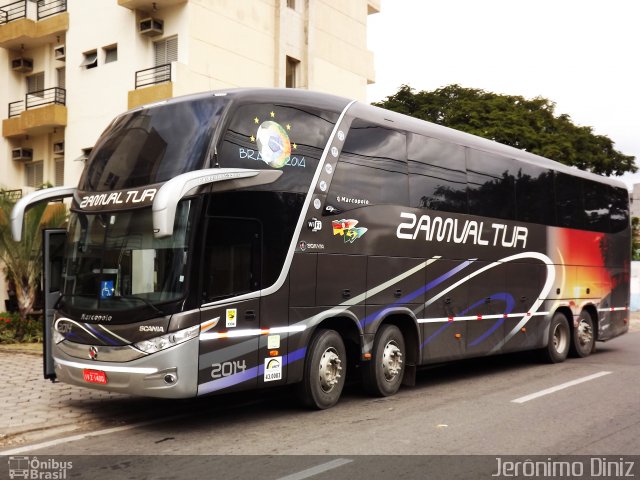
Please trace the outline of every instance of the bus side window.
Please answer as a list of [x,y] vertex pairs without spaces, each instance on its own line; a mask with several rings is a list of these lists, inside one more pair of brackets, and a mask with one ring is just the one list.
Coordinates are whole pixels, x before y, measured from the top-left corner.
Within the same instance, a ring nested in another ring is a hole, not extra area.
[[581,178],[562,173],[556,172],[555,177],[555,189],[557,220],[558,227],[581,229],[585,227],[585,212],[583,204],[583,187]]
[[421,208],[459,213],[467,213],[467,201],[464,147],[416,134],[410,134],[408,145],[408,166],[410,178],[410,207]]
[[513,173],[514,163],[513,159],[490,154],[472,149],[467,149],[467,183],[469,207],[469,214],[510,220],[515,219],[515,178]]
[[553,171],[541,167],[520,162],[518,162],[516,177],[516,217],[518,221],[536,223],[546,225],[555,225],[555,202],[553,194]]
[[584,207],[585,213],[585,227],[587,230],[607,232],[611,231],[610,222],[610,214],[611,200],[608,194],[611,188],[607,185],[587,180],[583,180]]
[[330,186],[327,203],[341,211],[344,211],[367,205],[389,204],[406,206],[408,202],[408,186],[406,152],[406,137],[403,133],[356,119],[351,125]]
[[629,212],[629,195],[626,189],[608,186],[608,195],[606,195],[610,203],[610,233],[616,233],[624,230],[630,227]]

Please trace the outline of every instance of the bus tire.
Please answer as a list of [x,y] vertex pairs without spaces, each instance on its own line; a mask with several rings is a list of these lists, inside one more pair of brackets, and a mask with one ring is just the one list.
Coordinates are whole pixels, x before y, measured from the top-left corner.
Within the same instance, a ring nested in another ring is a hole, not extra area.
[[546,347],[541,350],[542,357],[545,362],[552,363],[562,363],[567,357],[569,352],[571,340],[569,324],[565,315],[559,312],[553,316],[550,325],[548,343]]
[[316,409],[326,409],[335,405],[340,397],[345,383],[347,363],[346,350],[341,336],[335,330],[320,329],[314,335],[309,347],[305,362],[303,380],[298,386],[298,395],[303,403],[307,406]]
[[595,349],[595,336],[594,321],[589,311],[583,310],[580,314],[577,327],[573,329],[570,353],[572,356],[582,358],[586,357],[592,353]]
[[398,327],[394,325],[382,325],[376,335],[372,351],[372,358],[365,367],[363,374],[363,384],[366,391],[370,394],[374,396],[382,397],[394,395],[398,390],[402,382],[404,372],[403,363],[405,357],[406,357],[404,337]]

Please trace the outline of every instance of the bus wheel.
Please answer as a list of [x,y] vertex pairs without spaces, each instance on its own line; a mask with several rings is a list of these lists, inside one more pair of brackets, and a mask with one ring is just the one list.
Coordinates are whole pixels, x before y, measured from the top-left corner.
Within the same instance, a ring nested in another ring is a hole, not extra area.
[[394,325],[383,325],[379,330],[376,336],[372,352],[372,358],[364,370],[363,375],[363,381],[365,390],[369,393],[375,396],[391,396],[397,392],[402,382],[404,370],[403,365],[405,354],[405,344],[403,336],[398,327]]
[[578,326],[573,331],[570,354],[571,352],[572,356],[583,358],[591,354],[595,349],[595,338],[594,323],[590,313],[584,310],[580,314]]
[[559,363],[564,361],[567,357],[570,346],[570,335],[569,324],[564,314],[557,312],[552,319],[549,330],[549,338],[547,346],[541,351],[543,359],[547,362],[552,363]]
[[321,330],[316,332],[310,344],[305,363],[303,380],[298,388],[298,394],[305,405],[318,409],[326,409],[335,405],[339,399],[345,383],[347,360],[344,343],[340,335],[334,330]]

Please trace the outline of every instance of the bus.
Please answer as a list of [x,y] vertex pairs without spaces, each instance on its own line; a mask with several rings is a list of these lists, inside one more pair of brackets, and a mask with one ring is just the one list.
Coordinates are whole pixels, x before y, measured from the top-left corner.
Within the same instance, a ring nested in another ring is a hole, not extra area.
[[418,367],[461,359],[535,349],[549,362],[562,362],[569,354],[584,358],[594,351],[596,341],[606,341],[629,331],[630,240],[629,195],[622,182],[571,168],[533,154],[356,101],[319,93],[290,89],[235,89],[179,97],[135,108],[115,118],[94,146],[77,187],[48,188],[23,197],[12,211],[13,235],[19,239],[25,210],[34,203],[72,196],[68,226],[58,241],[45,244],[53,275],[45,294],[53,295],[45,345],[45,374],[74,385],[149,397],[182,398],[294,384],[301,399],[312,408],[325,409],[337,404],[348,376],[360,380],[366,391],[375,396],[393,396],[402,385],[414,385]]

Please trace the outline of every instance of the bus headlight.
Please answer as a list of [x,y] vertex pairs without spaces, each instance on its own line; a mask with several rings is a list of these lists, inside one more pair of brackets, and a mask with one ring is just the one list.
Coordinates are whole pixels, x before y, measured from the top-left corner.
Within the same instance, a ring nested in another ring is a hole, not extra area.
[[135,347],[144,352],[150,354],[164,349],[169,348],[184,342],[199,335],[200,326],[196,325],[185,329],[149,339],[148,340],[144,340],[134,344]]

